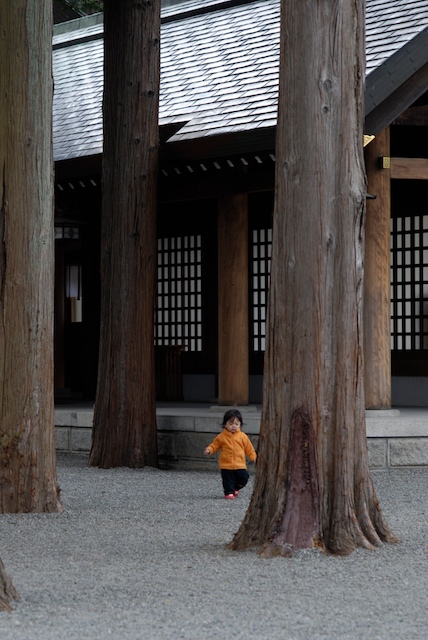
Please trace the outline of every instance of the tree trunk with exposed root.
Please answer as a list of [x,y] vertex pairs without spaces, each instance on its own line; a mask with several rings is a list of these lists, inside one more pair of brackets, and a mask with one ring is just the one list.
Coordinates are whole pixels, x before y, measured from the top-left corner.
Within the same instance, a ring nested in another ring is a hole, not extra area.
[[159,146],[158,119],[160,69],[160,2],[141,2],[104,0],[104,130],[101,259],[101,317],[98,377],[90,464],[104,468],[122,466],[135,467],[158,466],[154,356],[154,303],[156,276],[156,250],[157,180]]
[[364,227],[366,187],[363,156],[364,4],[359,0],[313,2],[309,0],[282,0],[280,88],[276,154],[276,190],[261,425],[256,478],[251,502],[243,523],[230,544],[231,550],[257,546],[262,556],[291,555],[294,549],[319,548],[335,554],[347,554],[359,546],[372,549],[384,541],[396,541],[383,518],[369,472],[365,423],[362,322]]
[[0,99],[0,513],[55,512],[62,510],[57,482],[54,422],[53,344],[54,281],[54,221],[52,127],[52,1],[46,0],[36,3],[28,0],[0,3],[0,58],[2,67]]

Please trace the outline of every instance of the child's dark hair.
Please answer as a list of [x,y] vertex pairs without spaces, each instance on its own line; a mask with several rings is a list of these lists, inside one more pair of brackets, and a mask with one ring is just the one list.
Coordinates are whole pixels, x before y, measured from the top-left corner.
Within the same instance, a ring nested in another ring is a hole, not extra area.
[[242,426],[243,422],[243,421],[241,413],[237,410],[236,409],[233,409],[229,410],[225,413],[223,419],[222,424],[223,428],[229,420],[233,418],[237,418],[240,422]]

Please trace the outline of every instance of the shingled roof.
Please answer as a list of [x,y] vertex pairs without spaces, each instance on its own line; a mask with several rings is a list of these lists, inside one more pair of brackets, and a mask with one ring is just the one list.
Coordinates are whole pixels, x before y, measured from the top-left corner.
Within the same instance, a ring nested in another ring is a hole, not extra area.
[[[212,136],[270,129],[276,125],[279,49],[279,0],[190,0],[162,9],[160,126],[171,126],[170,142],[205,138]],[[54,156],[57,161],[102,153],[103,27],[101,13],[57,26],[53,37],[54,93]],[[428,0],[367,0],[366,23],[367,42],[366,114],[376,108],[428,61]]]

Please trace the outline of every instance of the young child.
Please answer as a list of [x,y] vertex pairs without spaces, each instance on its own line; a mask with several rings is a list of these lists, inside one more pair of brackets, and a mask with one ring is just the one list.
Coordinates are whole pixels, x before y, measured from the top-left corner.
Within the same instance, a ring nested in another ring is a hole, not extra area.
[[240,490],[247,484],[249,477],[246,462],[246,456],[252,461],[256,460],[257,456],[253,446],[247,435],[241,431],[242,421],[242,414],[237,410],[232,409],[225,413],[222,424],[223,430],[203,452],[207,456],[215,453],[220,449],[219,464],[221,473],[225,499],[231,500],[237,497]]

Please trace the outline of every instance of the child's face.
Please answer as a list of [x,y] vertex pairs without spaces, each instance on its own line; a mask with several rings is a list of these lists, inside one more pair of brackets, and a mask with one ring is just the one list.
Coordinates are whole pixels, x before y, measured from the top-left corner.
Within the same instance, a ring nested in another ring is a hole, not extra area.
[[234,417],[232,417],[227,421],[225,425],[224,425],[226,429],[232,433],[236,433],[235,432],[240,430],[241,426],[241,423],[238,418]]

